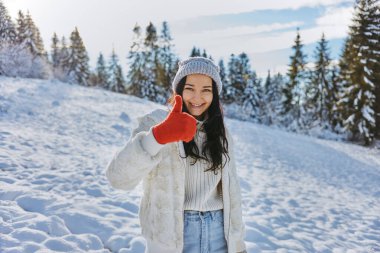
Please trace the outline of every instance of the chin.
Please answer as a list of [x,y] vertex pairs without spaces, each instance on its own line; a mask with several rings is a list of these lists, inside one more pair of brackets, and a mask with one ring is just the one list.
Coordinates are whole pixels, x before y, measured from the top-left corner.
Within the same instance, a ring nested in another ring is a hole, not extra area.
[[206,113],[204,112],[203,112],[199,114],[193,114],[192,116],[196,118],[198,120],[203,120],[204,118]]
[[196,117],[200,116],[204,114],[204,112],[199,113],[199,112],[196,113],[190,112],[191,115],[195,117]]

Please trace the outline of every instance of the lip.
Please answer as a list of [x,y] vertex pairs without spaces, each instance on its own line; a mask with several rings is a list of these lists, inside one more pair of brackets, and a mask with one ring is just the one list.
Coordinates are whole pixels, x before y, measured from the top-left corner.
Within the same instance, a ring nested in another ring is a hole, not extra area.
[[192,108],[200,108],[204,106],[204,103],[202,103],[198,106],[193,105],[195,104],[189,103]]

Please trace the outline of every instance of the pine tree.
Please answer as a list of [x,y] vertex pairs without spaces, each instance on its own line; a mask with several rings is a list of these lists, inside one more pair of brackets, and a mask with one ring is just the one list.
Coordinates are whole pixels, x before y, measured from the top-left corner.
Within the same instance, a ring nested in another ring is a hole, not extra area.
[[191,51],[190,56],[191,57],[197,57],[199,56],[211,59],[212,61],[213,59],[214,58],[210,55],[208,55],[207,51],[205,49],[201,50],[201,49],[194,46],[193,47]]
[[122,69],[119,63],[118,57],[113,49],[110,59],[108,68],[109,78],[107,84],[109,86],[105,87],[109,90],[120,93],[125,93],[125,81],[123,76]]
[[208,57],[205,49],[204,49],[202,54],[202,58],[203,57],[207,58]]
[[263,123],[269,125],[279,125],[281,122],[280,114],[282,109],[282,99],[283,95],[282,90],[285,84],[285,80],[281,73],[278,73],[272,78],[269,70],[264,87],[264,94],[263,98],[264,108],[264,116]]
[[68,63],[69,67],[68,72],[69,83],[75,83],[87,86],[88,82],[87,81],[89,77],[89,58],[85,47],[81,37],[77,28],[71,33],[70,40],[70,45]]
[[58,54],[57,59],[58,65],[54,70],[54,76],[60,80],[63,81],[69,81],[69,77],[68,76],[70,69],[70,54],[68,46],[66,42],[66,40],[65,36],[62,36],[61,43]]
[[321,39],[318,43],[315,53],[315,62],[314,67],[311,73],[311,79],[309,83],[307,88],[306,105],[308,117],[309,117],[311,122],[308,124],[318,125],[326,129],[327,128],[331,129],[329,115],[329,108],[331,109],[334,102],[332,96],[332,86],[330,82],[331,68],[331,61],[329,53],[328,44],[323,33]]
[[272,125],[276,116],[274,115],[275,111],[275,107],[274,109],[273,106],[272,101],[274,101],[278,91],[277,91],[273,89],[278,88],[273,85],[273,82],[270,71],[269,69],[268,72],[264,85],[264,89],[263,102],[265,106],[264,107],[264,114],[263,123],[267,125]]
[[225,92],[224,101],[229,104],[236,102],[236,89],[234,85],[240,81],[242,80],[237,80],[238,78],[237,61],[237,57],[233,54],[231,54],[230,57],[228,64],[228,78],[229,82],[224,89],[225,89]]
[[129,70],[127,76],[128,84],[129,82],[127,93],[138,97],[142,97],[142,91],[141,82],[144,78],[144,61],[143,54],[144,50],[143,39],[141,35],[141,28],[137,23],[133,30],[134,35],[132,45],[128,54]]
[[101,52],[97,60],[96,69],[96,84],[100,86],[105,88],[109,87],[108,81],[110,77],[109,76],[103,54]]
[[164,94],[160,94],[166,99],[160,102],[165,103],[167,98],[170,96],[171,90],[171,82],[174,78],[177,68],[178,64],[178,60],[173,51],[174,44],[172,42],[172,38],[169,29],[168,24],[165,20],[162,25],[161,36],[160,34],[159,41],[158,64],[159,75],[158,76],[158,81],[157,83],[163,87]]
[[340,131],[342,124],[342,118],[339,113],[337,105],[339,100],[339,96],[341,89],[339,81],[339,73],[338,68],[337,66],[333,66],[331,70],[330,81],[329,79],[330,87],[330,91],[329,89],[330,94],[327,96],[331,99],[331,103],[327,103],[328,118],[330,125],[331,126],[333,131],[338,132]]
[[246,87],[245,87],[242,99],[242,105],[244,110],[247,114],[248,117],[255,122],[260,123],[262,122],[263,112],[263,102],[262,100],[263,96],[263,92],[260,81],[257,77],[255,72],[252,72],[249,77],[247,81]]
[[190,56],[191,57],[201,56],[200,49],[195,47],[194,45],[191,51]]
[[379,1],[374,1],[374,9],[376,11],[372,12],[373,18],[370,29],[372,30],[370,37],[371,46],[372,50],[372,55],[373,59],[371,60],[372,66],[373,71],[372,80],[375,86],[375,95],[376,97],[374,109],[375,111],[376,130],[375,134],[378,139],[380,139],[380,5]]
[[376,132],[375,107],[376,98],[375,93],[377,77],[376,71],[379,60],[379,52],[377,51],[379,40],[377,40],[380,27],[377,18],[379,9],[377,0],[360,0],[355,7],[355,11],[352,25],[350,26],[349,37],[346,43],[346,50],[350,52],[345,52],[343,61],[347,62],[348,66],[341,69],[341,77],[344,81],[344,87],[340,101],[339,101],[344,119],[343,125],[351,134],[352,140],[364,140],[365,144],[369,145],[373,140]]
[[226,102],[228,96],[227,92],[227,88],[229,85],[227,79],[227,75],[225,65],[223,59],[220,59],[218,63],[219,68],[219,72],[221,79],[222,85],[223,83],[222,90],[222,91],[220,95],[222,101],[225,102]]
[[43,40],[42,39],[38,28],[35,24],[29,12],[28,12],[25,17],[24,22],[25,27],[19,29],[25,31],[24,35],[20,38],[20,43],[24,45],[25,47],[29,49],[32,54],[32,55],[42,57],[46,59],[47,59],[47,54],[44,48]]
[[157,32],[155,26],[150,22],[146,29],[146,34],[144,42],[144,49],[143,54],[144,66],[145,66],[143,74],[144,76],[141,81],[142,89],[142,97],[152,101],[160,102],[166,98],[161,98],[164,92],[162,86],[155,85],[158,79],[160,65],[159,67],[158,56],[159,52],[158,39]]
[[53,34],[53,35],[51,47],[51,60],[53,68],[58,68],[59,64],[60,44],[59,46],[60,41],[56,33]]
[[229,78],[232,87],[228,93],[233,96],[234,100],[237,104],[242,105],[243,101],[243,95],[249,79],[250,79],[252,74],[248,56],[243,52],[236,57],[232,54],[229,61],[228,65],[229,71],[228,80]]
[[[296,128],[302,125],[301,122],[301,113],[302,109],[301,107],[303,88],[304,84],[303,82],[306,76],[306,55],[302,52],[303,44],[301,43],[301,39],[299,29],[297,29],[297,35],[295,41],[295,43],[292,47],[294,52],[290,59],[291,61],[287,75],[289,80],[283,90],[284,97],[282,109],[283,109],[282,113],[284,121],[285,126],[289,126],[292,124],[292,128]],[[296,123],[295,125],[292,123]]]
[[2,1],[0,0],[0,47],[4,47],[6,43],[11,45],[15,43],[17,38],[15,37],[17,36],[16,31],[15,25],[12,20],[8,13],[8,12]]
[[32,37],[28,35],[28,32],[26,20],[25,16],[21,10],[18,12],[18,16],[16,22],[16,28],[17,34],[16,39],[17,43],[20,44],[25,41],[28,37]]

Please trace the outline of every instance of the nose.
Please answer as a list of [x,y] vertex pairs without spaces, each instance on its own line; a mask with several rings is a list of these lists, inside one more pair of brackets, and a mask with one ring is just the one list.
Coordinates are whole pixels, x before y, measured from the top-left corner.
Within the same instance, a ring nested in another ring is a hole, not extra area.
[[194,92],[193,94],[193,98],[196,102],[197,101],[202,99],[202,95],[201,92]]

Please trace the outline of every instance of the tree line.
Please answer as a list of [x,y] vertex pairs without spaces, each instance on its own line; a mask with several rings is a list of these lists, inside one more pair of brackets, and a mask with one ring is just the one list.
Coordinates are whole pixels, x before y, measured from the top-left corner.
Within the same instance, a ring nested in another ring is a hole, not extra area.
[[[345,136],[348,140],[370,145],[380,136],[380,17],[379,0],[359,0],[355,3],[353,16],[340,58],[336,61],[331,58],[328,43],[323,33],[311,57],[305,54],[299,28],[296,34],[287,73],[269,73],[265,79],[259,78],[251,67],[248,55],[243,52],[237,55],[231,54],[226,64],[221,58],[218,63],[223,84],[223,90],[221,96],[228,116],[263,124],[279,126],[294,131],[307,133],[314,130],[326,131]],[[137,23],[133,29],[133,38],[127,58],[129,68],[125,75],[115,50],[107,60],[100,52],[94,71],[89,68],[89,58],[83,41],[77,28],[73,30],[68,41],[64,36],[60,38],[53,33],[50,54],[46,52],[38,29],[29,13],[25,14],[19,11],[15,24],[10,18],[4,5],[0,0],[0,75],[36,78],[55,78],[67,82],[87,86],[95,86],[117,92],[136,96],[164,104],[171,94],[171,83],[177,70],[179,58],[174,52],[174,45],[167,22],[163,22],[159,33],[154,23],[149,23],[144,31]],[[205,50],[194,46],[189,53],[190,56],[202,56],[214,59]]]

